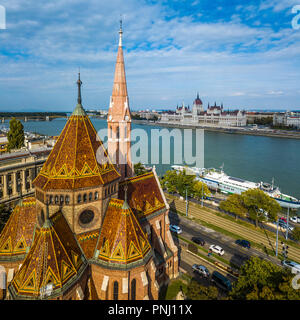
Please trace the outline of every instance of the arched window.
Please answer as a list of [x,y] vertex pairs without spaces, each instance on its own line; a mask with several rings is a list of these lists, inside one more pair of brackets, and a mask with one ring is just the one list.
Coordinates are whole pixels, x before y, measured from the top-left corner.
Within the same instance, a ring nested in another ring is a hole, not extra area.
[[69,204],[70,200],[70,198],[67,194],[65,197],[65,204]]
[[83,202],[87,202],[87,194],[84,194],[83,197]]
[[89,201],[92,201],[92,198],[93,196],[91,191],[89,194]]
[[118,300],[118,286],[119,288],[118,283],[116,280],[113,285],[113,300]]
[[133,279],[131,282],[131,300],[136,300],[136,279]]
[[79,194],[77,198],[77,202],[80,203],[81,201],[81,195]]
[[58,204],[59,200],[58,195],[56,195],[55,198],[55,204]]
[[62,194],[60,197],[60,204],[63,204],[64,202],[64,196]]
[[94,195],[94,199],[97,200],[98,198],[98,192],[96,191]]
[[51,194],[49,197],[49,203],[52,204],[53,202],[53,196]]
[[116,138],[119,139],[119,127],[117,127],[116,130]]

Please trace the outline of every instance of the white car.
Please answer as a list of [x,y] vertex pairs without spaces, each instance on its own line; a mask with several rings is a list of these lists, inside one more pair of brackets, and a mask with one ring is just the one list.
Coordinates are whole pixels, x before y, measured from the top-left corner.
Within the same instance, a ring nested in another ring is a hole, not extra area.
[[290,217],[290,221],[294,222],[295,223],[300,223],[300,217],[296,216],[292,216],[294,217]]
[[174,232],[178,234],[182,233],[182,230],[179,226],[175,225],[170,225],[169,228],[172,232]]
[[216,245],[212,245],[208,248],[213,252],[214,252],[220,255],[221,256],[222,254],[223,256],[225,252],[224,251],[220,246]]
[[282,263],[282,265],[291,269],[291,272],[295,274],[300,273],[300,265],[298,263],[288,260],[284,260],[280,263]]

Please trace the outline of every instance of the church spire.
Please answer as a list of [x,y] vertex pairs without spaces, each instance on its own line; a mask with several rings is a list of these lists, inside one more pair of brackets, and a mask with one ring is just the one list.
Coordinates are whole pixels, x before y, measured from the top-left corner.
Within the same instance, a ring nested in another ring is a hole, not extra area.
[[122,37],[123,33],[122,26],[122,19],[120,19],[120,23],[119,38],[119,47],[122,47]]
[[82,102],[81,91],[82,82],[80,78],[80,71],[79,69],[78,78],[78,79],[76,83],[78,87],[78,91],[77,104],[76,108],[74,110],[73,115],[76,115],[85,116],[86,114],[82,106]]

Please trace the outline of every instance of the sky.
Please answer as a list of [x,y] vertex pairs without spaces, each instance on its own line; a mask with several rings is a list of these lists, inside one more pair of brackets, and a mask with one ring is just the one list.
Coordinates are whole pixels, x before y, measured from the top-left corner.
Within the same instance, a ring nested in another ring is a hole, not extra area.
[[198,92],[204,104],[223,104],[225,109],[248,109],[265,110],[269,109],[300,110],[300,28],[293,28],[292,21],[298,23],[297,13],[291,11],[293,7],[300,4],[300,0],[169,0],[48,0],[0,0],[0,5],[6,9],[6,29],[0,29],[0,111],[72,111],[77,103],[76,79],[79,68],[81,73],[83,106],[87,109],[108,109],[112,89],[118,42],[119,21],[122,14],[123,26],[123,41],[129,101],[132,110],[151,109],[174,109],[183,103],[191,106]]

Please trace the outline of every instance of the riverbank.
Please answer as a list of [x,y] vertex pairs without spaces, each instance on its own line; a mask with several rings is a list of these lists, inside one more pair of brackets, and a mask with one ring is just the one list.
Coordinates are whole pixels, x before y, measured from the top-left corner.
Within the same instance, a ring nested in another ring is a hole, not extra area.
[[188,129],[203,129],[207,131],[214,132],[224,133],[229,134],[237,134],[257,136],[261,136],[281,138],[300,139],[300,132],[292,131],[293,132],[282,130],[273,130],[271,129],[267,130],[259,129],[237,128],[233,127],[229,128],[225,128],[206,126],[202,126],[188,125],[168,123],[154,122],[143,120],[132,120],[132,122],[136,124],[143,125],[163,127],[171,128]]

